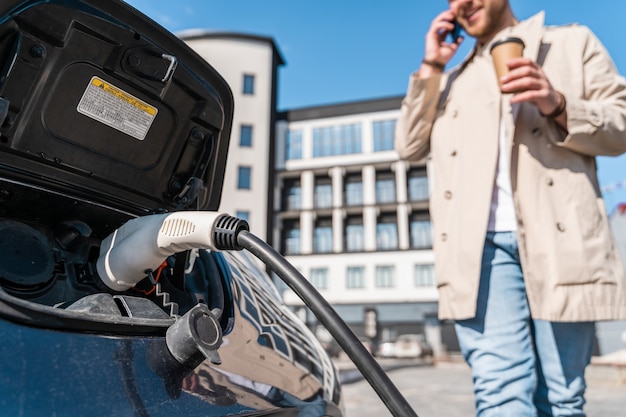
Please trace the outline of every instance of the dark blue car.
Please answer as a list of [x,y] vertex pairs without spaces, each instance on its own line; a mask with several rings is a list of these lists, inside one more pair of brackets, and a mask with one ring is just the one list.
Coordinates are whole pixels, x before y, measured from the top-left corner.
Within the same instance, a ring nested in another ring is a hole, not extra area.
[[[342,416],[342,403],[336,372],[327,354],[306,327],[286,308],[265,270],[245,252],[196,248],[164,255],[161,264],[147,266],[136,283],[124,289],[107,284],[97,266],[104,239],[114,239],[119,228],[133,219],[178,212],[215,211],[219,205],[233,112],[233,100],[229,87],[219,74],[181,41],[132,8],[117,0],[3,0],[0,4],[0,336],[0,414],[10,416]],[[129,258],[141,257],[142,244],[125,252]]]

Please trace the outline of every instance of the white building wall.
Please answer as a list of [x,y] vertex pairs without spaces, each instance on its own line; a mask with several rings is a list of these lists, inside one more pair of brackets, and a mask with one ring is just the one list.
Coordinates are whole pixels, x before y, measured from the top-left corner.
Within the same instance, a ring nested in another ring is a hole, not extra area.
[[[256,235],[266,240],[268,208],[267,202],[270,165],[270,126],[272,111],[272,76],[274,51],[270,43],[253,39],[209,37],[184,39],[186,43],[210,63],[224,78],[231,88],[234,98],[234,117],[221,203],[219,210],[235,215],[237,211],[248,211],[251,231]],[[239,166],[250,166],[252,170],[252,182],[250,190],[238,190],[237,185]],[[241,147],[239,143],[241,124],[253,125],[252,147]],[[243,74],[254,75],[254,95],[243,95]]]
[[[432,251],[400,251],[396,252],[378,252],[335,255],[331,258],[327,255],[291,256],[287,259],[306,277],[310,277],[311,269],[323,267],[329,268],[328,288],[319,290],[320,294],[331,304],[350,304],[359,303],[374,304],[381,303],[432,302],[438,299],[437,291],[435,286],[424,288],[415,287],[413,278],[414,274],[414,264],[434,264],[434,259]],[[375,286],[375,272],[376,266],[391,265],[395,265],[396,286],[392,288],[379,288]],[[350,289],[346,287],[346,269],[351,266],[360,266],[365,267],[365,288]],[[302,301],[291,291],[287,290],[284,294],[285,302],[289,305],[303,305]]]

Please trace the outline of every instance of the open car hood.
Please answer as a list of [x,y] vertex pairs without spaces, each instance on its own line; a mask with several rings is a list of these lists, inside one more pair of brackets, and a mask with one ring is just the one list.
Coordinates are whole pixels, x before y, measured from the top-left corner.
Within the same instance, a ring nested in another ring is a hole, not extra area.
[[0,5],[0,176],[82,198],[136,215],[154,212],[186,209],[216,210],[219,206],[233,113],[232,93],[224,80],[211,66],[176,37],[142,14],[119,0],[3,0]]

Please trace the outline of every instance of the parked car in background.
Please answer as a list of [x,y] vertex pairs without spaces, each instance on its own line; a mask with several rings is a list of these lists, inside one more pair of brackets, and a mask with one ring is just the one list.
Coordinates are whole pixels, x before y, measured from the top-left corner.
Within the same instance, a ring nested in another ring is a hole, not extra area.
[[391,358],[395,357],[395,342],[393,341],[383,341],[378,344],[375,354],[376,357],[383,358]]
[[432,355],[432,349],[425,339],[424,335],[418,334],[404,334],[399,336],[394,343],[393,354],[395,358],[418,358]]

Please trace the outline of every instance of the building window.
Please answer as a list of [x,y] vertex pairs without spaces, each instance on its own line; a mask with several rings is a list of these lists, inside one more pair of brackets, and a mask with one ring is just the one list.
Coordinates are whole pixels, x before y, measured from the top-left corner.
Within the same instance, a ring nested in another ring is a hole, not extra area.
[[394,148],[394,139],[396,123],[396,120],[387,120],[385,121],[377,121],[373,123],[374,152],[393,150]]
[[297,210],[301,209],[302,193],[301,187],[299,179],[285,179],[284,182],[282,201],[283,210]]
[[409,221],[411,246],[412,249],[427,249],[432,248],[432,232],[431,221],[427,218],[427,214],[421,214],[412,214]]
[[398,237],[397,222],[395,214],[388,214],[386,215],[381,215],[378,220],[376,227],[377,250],[393,250],[398,249]]
[[316,220],[314,229],[313,242],[313,251],[316,253],[328,253],[332,252],[332,220],[329,218],[323,218]]
[[376,266],[375,279],[375,286],[378,288],[391,288],[395,286],[394,280],[395,270],[394,266]]
[[302,131],[298,129],[299,130],[288,130],[286,139],[285,160],[302,159]]
[[283,236],[282,238],[284,250],[284,255],[295,255],[300,254],[301,250],[300,227],[299,221],[295,220],[289,220],[285,219],[287,220],[283,220]]
[[311,268],[310,282],[315,288],[319,290],[328,289],[328,268]]
[[396,201],[395,177],[393,172],[378,172],[376,179],[376,201],[378,204],[395,203]]
[[313,129],[313,157],[319,157],[353,154],[361,153],[361,124],[349,124],[347,125],[341,125],[317,128]]
[[410,170],[408,177],[408,197],[410,201],[427,201],[429,198],[429,191],[428,180],[425,170]]
[[237,211],[236,212],[236,217],[244,220],[248,222],[249,222],[250,213],[249,211],[239,210]]
[[427,265],[415,265],[414,274],[414,283],[415,287],[435,287],[435,280],[434,265],[429,264]]
[[252,138],[253,126],[251,125],[247,125],[243,124],[245,125],[241,125],[240,130],[240,143],[239,143],[241,147],[251,147],[252,145]]
[[363,185],[362,180],[360,174],[351,174],[346,177],[345,182],[345,201],[346,205],[351,206],[358,206],[363,204]]
[[252,168],[248,166],[239,166],[238,169],[238,189],[244,189],[248,190],[251,189],[251,170]]
[[346,279],[346,288],[353,289],[365,288],[365,268],[361,266],[356,267],[352,266],[347,268]]
[[364,250],[364,228],[363,221],[361,216],[350,216],[346,218],[345,225],[345,237],[344,241],[345,245],[345,250],[348,252],[358,252]]
[[330,178],[316,178],[315,182],[314,193],[314,203],[316,208],[328,208],[332,207],[332,186]]
[[248,95],[253,95],[254,93],[254,87],[255,79],[254,75],[248,74],[244,74],[243,77],[243,94]]

